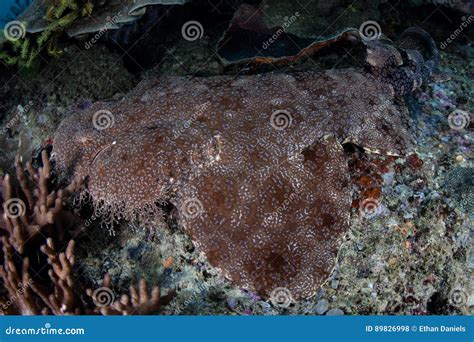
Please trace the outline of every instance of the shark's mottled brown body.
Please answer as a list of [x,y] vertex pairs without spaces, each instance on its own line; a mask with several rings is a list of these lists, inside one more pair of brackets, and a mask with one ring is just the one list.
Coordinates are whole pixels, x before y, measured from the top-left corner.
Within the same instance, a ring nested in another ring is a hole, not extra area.
[[[119,100],[95,103],[91,108],[67,118],[61,125],[54,140],[54,154],[59,166],[71,174],[87,178],[87,188],[97,208],[108,208],[116,215],[143,220],[161,213],[157,203],[171,203],[176,207],[179,220],[208,260],[239,286],[253,290],[267,296],[284,287],[294,299],[306,298],[314,294],[331,271],[342,235],[348,230],[351,198],[348,169],[341,143],[352,142],[368,150],[396,154],[402,153],[410,145],[406,109],[393,100],[398,91],[408,92],[407,77],[413,77],[415,87],[421,83],[416,63],[412,69],[402,69],[402,61],[391,58],[392,68],[400,71],[394,82],[387,82],[387,73],[377,78],[368,73],[351,69],[289,74],[270,74],[238,77],[224,76],[203,78],[181,77],[160,78],[143,82],[131,93]],[[368,60],[376,68],[380,50],[375,46]]]

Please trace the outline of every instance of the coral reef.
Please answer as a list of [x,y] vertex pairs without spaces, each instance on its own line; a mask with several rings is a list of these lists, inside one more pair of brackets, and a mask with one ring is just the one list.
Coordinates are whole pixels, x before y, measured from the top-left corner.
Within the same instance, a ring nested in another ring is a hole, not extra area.
[[[0,90],[0,108],[6,110],[5,119],[9,129],[14,132],[18,130],[19,123],[29,124],[34,131],[34,135],[45,136],[39,131],[45,131],[49,133],[55,129],[61,117],[67,115],[70,107],[79,106],[87,106],[87,101],[92,101],[110,98],[119,93],[126,93],[136,85],[135,77],[125,68],[119,54],[111,53],[103,46],[87,50],[83,50],[73,45],[66,49],[64,55],[59,58],[52,60],[41,68],[31,69],[26,73],[18,73],[5,77],[3,86]],[[18,104],[29,111],[18,118]],[[41,110],[51,113],[48,118]],[[45,130],[48,125],[52,126]],[[28,100],[24,103],[24,99]]]
[[116,94],[128,92],[136,83],[135,78],[125,67],[123,62],[118,54],[108,52],[104,46],[98,46],[94,49],[82,50],[75,46],[69,46],[63,56],[52,60],[41,69],[31,69],[26,73],[16,73],[11,75],[0,73],[0,77],[4,80],[3,86],[0,91],[0,116],[3,120],[3,133],[0,137],[1,144],[5,147],[0,150],[0,169],[4,172],[10,172],[16,153],[28,159],[36,153],[37,148],[47,144],[61,120],[75,110],[86,107],[93,101],[112,97]]
[[61,41],[66,32],[70,37],[93,32],[99,32],[101,37],[107,30],[120,28],[124,23],[134,22],[146,12],[146,6],[157,5],[183,5],[187,0],[143,0],[123,3],[119,0],[100,1],[96,0],[35,0],[28,7],[16,20],[8,23],[4,34],[0,34],[0,59],[9,65],[30,68],[44,49],[51,56],[58,57],[64,53]]
[[445,181],[443,185],[444,189],[449,192],[461,210],[466,212],[466,213],[474,218],[474,169],[469,167],[456,167],[448,172],[445,177]]
[[[118,54],[111,53],[103,46],[88,50],[82,50],[75,46],[71,46],[65,52],[62,58],[55,59],[39,70],[30,73],[24,78],[28,78],[28,83],[22,90],[28,98],[32,98],[39,105],[54,107],[49,110],[59,109],[65,111],[73,105],[82,106],[87,105],[87,101],[110,98],[119,93],[126,93],[135,86],[136,82],[133,75],[126,69]],[[59,74],[58,70],[61,64],[62,66]],[[37,93],[40,88],[42,93]]]
[[118,0],[107,0],[103,1],[93,0],[34,0],[27,10],[23,12],[19,19],[25,23],[28,32],[35,33],[52,31],[51,17],[62,18],[62,26],[65,32],[72,37],[77,35],[111,29],[117,29],[123,24],[135,21],[145,13],[147,6],[156,5],[183,5],[187,0],[138,0],[130,2],[125,2]]
[[[1,228],[7,233],[10,244],[20,253],[24,253],[25,244],[38,237],[44,237],[44,235],[54,235],[60,238],[64,235],[64,228],[61,224],[70,218],[60,217],[61,214],[65,214],[63,210],[63,203],[66,197],[79,188],[79,181],[73,180],[67,188],[57,191],[48,191],[48,180],[50,176],[51,168],[48,158],[47,152],[43,149],[42,156],[42,160],[43,166],[36,170],[32,167],[30,161],[26,165],[30,179],[26,177],[25,171],[18,158],[15,163],[18,181],[20,185],[20,191],[16,194],[14,194],[10,178],[8,174],[3,178],[2,193],[4,204],[0,212],[3,218]],[[36,182],[36,191],[32,192],[30,188],[30,180]]]
[[[173,291],[164,297],[160,297],[160,288],[156,286],[152,288],[151,293],[149,292],[147,284],[145,280],[141,279],[138,284],[138,288],[131,286],[129,295],[125,294],[108,305],[98,305],[94,310],[94,312],[104,315],[145,315],[159,311],[161,306],[167,304],[174,296]],[[111,277],[106,273],[102,283],[102,287],[109,288],[111,287]],[[91,289],[87,289],[87,293],[93,300],[96,295]]]
[[[352,199],[350,227],[344,236],[331,275],[314,297],[285,305],[259,296],[224,279],[221,270],[212,266],[182,227],[183,217],[168,204],[164,207],[165,223],[159,217],[144,227],[124,220],[114,227],[115,235],[110,237],[101,225],[101,217],[94,216],[86,202],[80,213],[89,224],[87,229],[75,237],[75,292],[89,303],[88,309],[93,310],[92,299],[82,288],[99,289],[104,282],[102,275],[108,272],[113,280],[115,293],[128,293],[128,287],[143,278],[150,284],[160,284],[161,290],[176,289],[178,294],[170,304],[160,308],[159,314],[295,315],[368,314],[444,314],[471,314],[473,309],[474,251],[472,247],[473,223],[468,200],[471,187],[461,185],[472,169],[472,121],[466,129],[452,129],[449,119],[454,110],[473,113],[472,48],[468,42],[474,26],[470,25],[449,45],[446,40],[464,21],[463,14],[439,5],[440,1],[332,1],[310,0],[303,3],[278,0],[265,0],[263,6],[268,27],[284,27],[284,32],[302,37],[325,38],[348,27],[358,27],[366,20],[378,21],[384,35],[395,42],[406,27],[418,26],[430,33],[441,47],[441,68],[448,82],[434,84],[427,80],[421,88],[405,97],[411,117],[417,120],[409,120],[410,132],[417,151],[404,156],[386,156],[366,153],[349,143],[343,144],[351,175]],[[4,121],[0,157],[2,170],[12,174],[15,154],[20,153],[26,161],[50,140],[61,119],[89,107],[91,101],[111,98],[114,93],[127,93],[132,86],[131,77],[143,80],[155,65],[154,75],[239,75],[275,70],[275,64],[258,71],[244,64],[231,69],[218,63],[215,47],[234,12],[223,12],[222,7],[204,9],[206,0],[172,8],[169,12],[172,24],[159,21],[160,30],[149,30],[146,20],[132,31],[139,36],[118,37],[117,42],[128,51],[126,56],[118,45],[111,54],[108,38],[99,40],[89,49],[78,49],[89,37],[61,41],[65,54],[59,58],[43,60],[41,68],[18,72],[1,64],[0,115]],[[305,59],[278,67],[277,73],[300,71],[351,68],[364,60],[362,54],[369,45],[336,44]],[[182,38],[181,27],[187,20],[198,20],[204,27],[203,38],[190,42]],[[26,248],[32,269],[37,270],[37,259],[48,271],[47,257],[37,248]],[[179,123],[178,135],[185,135],[196,120],[184,120]],[[50,294],[52,289],[48,274],[35,281],[47,284]],[[69,237],[64,242],[54,241],[58,251],[64,251]],[[402,53],[402,62],[407,66],[414,55]],[[13,298],[7,292],[1,282],[0,293],[7,299]],[[13,256],[17,270],[22,271],[17,252]],[[297,10],[300,14],[295,21],[289,20]],[[116,95],[110,102],[120,101],[122,96]],[[375,45],[373,51],[380,52]]]
[[[130,287],[130,295],[125,295],[114,301],[110,275],[105,275],[101,289],[93,290],[84,291],[92,298],[92,304],[84,299],[80,294],[80,285],[76,283],[74,274],[75,256],[75,240],[69,240],[62,251],[58,251],[52,238],[47,236],[54,236],[56,241],[63,244],[66,224],[77,233],[83,228],[83,221],[64,208],[63,203],[80,186],[80,182],[74,180],[66,187],[57,191],[49,191],[48,188],[51,184],[51,167],[46,150],[41,153],[42,167],[35,169],[29,161],[25,170],[17,158],[16,164],[18,188],[14,188],[8,175],[4,177],[2,187],[2,236],[3,264],[0,268],[0,276],[3,286],[0,297],[1,313],[6,314],[37,315],[100,314],[106,315],[113,314],[149,314],[158,312],[161,305],[170,301],[175,294],[171,293],[161,298],[159,288],[155,287],[149,292],[145,280],[140,280],[138,288]],[[33,256],[37,257],[36,252],[41,240],[46,242],[39,248],[44,257],[38,257],[39,261],[31,262]],[[50,281],[43,280],[45,270]],[[31,182],[35,183],[34,190],[31,190]]]
[[40,283],[30,276],[30,264],[28,256],[23,259],[19,269],[15,264],[13,257],[14,249],[4,236],[2,242],[3,246],[4,264],[0,269],[0,276],[7,291],[8,295],[0,299],[3,314],[39,315],[78,315],[83,314],[122,315],[144,315],[159,312],[161,304],[166,304],[174,295],[169,294],[161,299],[159,287],[154,287],[150,294],[145,280],[140,280],[138,290],[133,285],[130,289],[130,295],[122,295],[118,300],[114,300],[114,295],[111,289],[111,278],[106,274],[101,288],[97,292],[87,288],[86,294],[92,299],[93,305],[85,302],[82,297],[78,295],[73,274],[73,268],[75,261],[74,250],[75,242],[70,240],[64,252],[57,253],[52,239],[48,238],[45,245],[41,246],[42,253],[46,255],[49,266],[48,274],[52,285],[52,289],[46,283]]

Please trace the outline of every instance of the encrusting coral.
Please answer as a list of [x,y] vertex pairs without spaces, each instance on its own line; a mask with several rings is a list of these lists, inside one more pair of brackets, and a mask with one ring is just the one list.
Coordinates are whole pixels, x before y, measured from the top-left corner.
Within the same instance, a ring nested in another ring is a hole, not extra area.
[[[402,52],[398,64],[389,66],[392,74],[371,73],[355,69],[232,77],[224,76],[204,78],[170,77],[142,82],[133,92],[117,101],[99,102],[63,121],[55,136],[53,152],[61,170],[86,180],[88,193],[99,211],[110,211],[112,218],[152,220],[163,214],[158,204],[174,204],[181,223],[210,262],[237,284],[267,296],[274,294],[284,288],[296,300],[313,295],[331,271],[342,235],[347,231],[351,200],[347,164],[343,155],[341,143],[352,142],[369,151],[390,154],[403,154],[410,146],[407,109],[395,97],[418,88],[436,65],[436,56]],[[374,42],[368,60],[369,67],[383,70],[388,56],[399,54],[396,49]],[[409,36],[424,42],[425,36],[408,30]]]
[[[173,292],[161,298],[159,288],[155,286],[149,294],[145,280],[139,281],[139,289],[130,288],[130,296],[124,295],[115,302],[113,292],[109,291],[112,297],[105,303],[98,301],[92,296],[92,304],[81,296],[81,286],[74,277],[75,253],[75,240],[69,240],[62,251],[58,251],[55,245],[55,241],[62,243],[69,230],[77,230],[75,225],[82,227],[82,220],[64,208],[65,199],[81,186],[79,181],[74,180],[63,189],[56,191],[49,191],[51,176],[51,167],[46,150],[41,153],[43,166],[35,169],[29,161],[25,170],[17,157],[16,161],[16,172],[19,189],[13,185],[8,175],[4,177],[2,185],[3,208],[1,225],[3,229],[1,238],[4,264],[0,266],[0,276],[3,286],[0,296],[0,309],[3,314],[37,315],[118,314],[155,314],[161,306],[173,298]],[[110,289],[111,281],[110,276],[105,276],[102,288]],[[42,274],[46,268],[49,281],[44,281]],[[44,257],[38,257],[38,248]],[[85,294],[93,292],[87,290]]]
[[465,167],[457,167],[448,171],[446,175],[444,180],[443,189],[450,194],[453,199],[457,204],[461,210],[465,211],[469,215],[474,216],[474,169]]

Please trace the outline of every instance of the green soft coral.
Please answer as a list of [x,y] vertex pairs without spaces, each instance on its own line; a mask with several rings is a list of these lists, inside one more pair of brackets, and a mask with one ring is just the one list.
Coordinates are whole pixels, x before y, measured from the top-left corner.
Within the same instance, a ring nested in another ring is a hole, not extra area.
[[9,65],[16,65],[20,67],[28,67],[32,65],[32,63],[38,52],[36,48],[31,46],[31,42],[29,38],[25,38],[23,39],[9,42],[9,50],[4,49],[0,51],[0,60]]
[[17,41],[8,41],[4,43],[0,50],[0,60],[9,65],[15,65],[22,67],[30,68],[40,52],[46,47],[48,55],[56,57],[62,55],[62,50],[59,44],[60,39],[64,34],[66,29],[77,19],[91,14],[93,10],[94,6],[91,0],[47,0],[48,7],[45,14],[45,18],[49,21],[48,27],[42,33],[34,35],[29,35]]
[[89,1],[83,2],[85,1],[69,0],[49,0],[49,6],[46,15],[47,19],[51,21],[62,18],[65,13],[69,10],[70,12],[74,12],[78,13],[83,11],[78,10],[86,6],[87,3],[91,3]]

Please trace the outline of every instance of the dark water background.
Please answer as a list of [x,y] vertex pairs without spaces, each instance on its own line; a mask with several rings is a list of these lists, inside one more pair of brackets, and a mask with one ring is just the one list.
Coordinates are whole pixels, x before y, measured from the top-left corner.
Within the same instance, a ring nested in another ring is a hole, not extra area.
[[15,5],[15,0],[0,0],[0,28],[4,27],[7,21],[7,18],[13,17],[14,15],[11,11],[11,6]]

